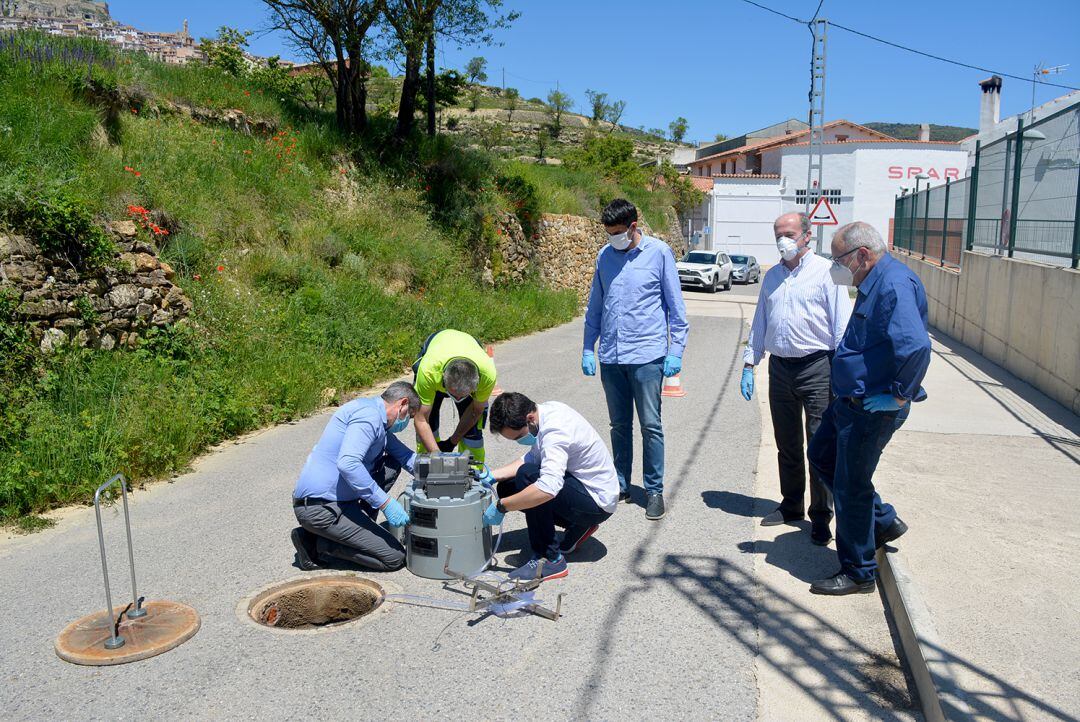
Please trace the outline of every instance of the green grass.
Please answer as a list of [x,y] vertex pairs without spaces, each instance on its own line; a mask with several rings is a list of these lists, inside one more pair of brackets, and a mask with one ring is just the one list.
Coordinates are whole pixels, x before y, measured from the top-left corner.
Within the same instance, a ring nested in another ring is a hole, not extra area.
[[[109,133],[104,126],[107,114],[80,93],[87,66],[61,59],[42,63],[20,58],[0,41],[0,202],[11,194],[30,196],[64,187],[102,220],[122,218],[129,203],[168,213],[171,233],[162,241],[161,254],[178,272],[177,282],[195,303],[189,323],[148,336],[135,352],[71,350],[45,358],[30,347],[8,305],[0,309],[0,473],[0,520],[22,519],[61,504],[86,501],[96,486],[118,471],[133,479],[159,477],[184,468],[208,446],[247,431],[310,413],[349,389],[361,388],[405,370],[427,334],[445,327],[459,328],[484,341],[495,341],[565,322],[577,311],[574,295],[529,284],[491,289],[480,284],[477,257],[490,243],[492,214],[512,202],[496,191],[497,164],[448,142],[430,142],[399,158],[386,157],[380,138],[358,146],[321,122],[305,122],[275,100],[207,67],[176,68],[109,53],[91,71],[96,80],[150,96],[220,108],[238,107],[276,122],[281,130],[275,138],[248,136],[171,115],[122,112]],[[346,181],[356,189],[346,203],[338,191]],[[55,46],[86,50],[86,46],[50,40]]]

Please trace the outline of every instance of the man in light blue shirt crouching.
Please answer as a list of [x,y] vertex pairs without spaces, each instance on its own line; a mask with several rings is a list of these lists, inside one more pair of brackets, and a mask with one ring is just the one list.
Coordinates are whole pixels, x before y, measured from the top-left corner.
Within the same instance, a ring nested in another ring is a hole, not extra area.
[[395,571],[405,565],[405,550],[393,535],[374,521],[381,510],[390,527],[401,527],[409,522],[409,516],[397,500],[387,495],[402,469],[413,473],[417,454],[396,438],[420,407],[420,400],[412,384],[398,381],[392,384],[378,397],[357,399],[345,404],[336,411],[307,459],[293,493],[294,512],[300,527],[290,532],[299,565],[304,570],[317,569],[321,561],[333,558],[378,571]]
[[601,378],[608,406],[614,461],[620,487],[620,499],[629,503],[633,450],[633,412],[637,408],[643,443],[643,482],[646,492],[646,519],[657,520],[663,517],[664,435],[661,420],[661,397],[663,378],[679,374],[689,326],[673,253],[664,241],[644,235],[638,227],[638,212],[634,205],[625,199],[615,199],[603,211],[601,221],[608,234],[608,244],[599,252],[585,316],[582,373],[595,376],[599,354]]

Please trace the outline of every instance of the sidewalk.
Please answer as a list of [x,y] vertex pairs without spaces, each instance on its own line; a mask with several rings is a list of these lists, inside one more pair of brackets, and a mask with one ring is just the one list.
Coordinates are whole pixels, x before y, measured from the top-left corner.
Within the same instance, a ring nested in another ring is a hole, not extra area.
[[[1076,577],[1080,555],[1080,419],[1059,404],[947,336],[934,334],[934,353],[925,384],[930,398],[914,407],[910,418],[884,452],[874,483],[884,499],[894,504],[911,529],[890,556],[909,576],[909,592],[929,614],[914,626],[927,656],[939,659],[937,684],[947,691],[941,703],[949,718],[1069,720],[1080,716],[1080,583]],[[950,673],[958,691],[948,695]]]

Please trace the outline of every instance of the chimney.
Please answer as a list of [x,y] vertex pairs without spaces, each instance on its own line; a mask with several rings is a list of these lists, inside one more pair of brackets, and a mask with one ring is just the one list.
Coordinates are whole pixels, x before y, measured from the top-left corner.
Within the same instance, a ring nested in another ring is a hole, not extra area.
[[979,130],[980,135],[990,131],[1000,122],[1000,97],[1003,79],[999,76],[995,75],[979,83],[982,93],[980,109]]
[[922,123],[920,127],[918,139],[921,142],[928,142],[930,139],[930,127],[928,123]]

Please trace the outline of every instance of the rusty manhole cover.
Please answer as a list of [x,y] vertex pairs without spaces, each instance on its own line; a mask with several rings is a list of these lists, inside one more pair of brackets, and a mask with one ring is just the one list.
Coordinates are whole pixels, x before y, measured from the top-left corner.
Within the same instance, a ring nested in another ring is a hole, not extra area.
[[111,636],[111,628],[116,618],[125,607],[117,606],[111,616],[104,610],[78,619],[63,630],[55,642],[55,651],[60,658],[76,664],[97,666],[121,664],[145,659],[173,649],[192,637],[200,629],[200,617],[193,608],[176,602],[152,600],[142,604],[147,614],[141,618],[129,619],[124,615],[116,632],[124,638],[124,645],[111,651],[104,646]]
[[379,608],[385,597],[385,591],[381,585],[373,581],[350,574],[334,574],[322,576],[309,576],[270,585],[259,590],[242,603],[244,616],[262,626],[282,631],[316,631],[339,628],[351,623],[360,621]]

